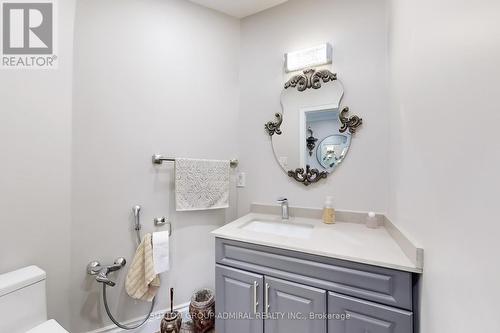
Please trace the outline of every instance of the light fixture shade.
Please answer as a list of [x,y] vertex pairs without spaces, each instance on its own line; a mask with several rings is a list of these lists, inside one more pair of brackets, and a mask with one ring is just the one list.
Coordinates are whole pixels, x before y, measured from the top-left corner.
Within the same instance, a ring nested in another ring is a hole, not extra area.
[[332,63],[332,47],[329,43],[325,43],[320,45],[313,47],[297,51],[291,52],[285,54],[285,67],[287,72],[297,71],[302,69],[314,67]]

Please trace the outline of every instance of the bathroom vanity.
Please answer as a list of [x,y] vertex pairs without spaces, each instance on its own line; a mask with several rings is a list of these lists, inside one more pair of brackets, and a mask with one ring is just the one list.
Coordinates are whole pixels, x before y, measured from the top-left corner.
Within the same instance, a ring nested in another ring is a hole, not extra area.
[[216,329],[218,333],[326,333],[357,333],[361,332],[380,333],[416,333],[417,321],[417,282],[422,271],[421,262],[422,250],[415,247],[415,263],[407,253],[413,249],[395,234],[392,225],[375,229],[367,229],[355,213],[346,213],[345,218],[353,217],[354,223],[342,222],[332,225],[324,225],[318,218],[310,218],[319,213],[312,210],[304,217],[296,217],[284,223],[277,215],[251,213],[215,231],[216,241],[216,311],[221,317],[217,319]]

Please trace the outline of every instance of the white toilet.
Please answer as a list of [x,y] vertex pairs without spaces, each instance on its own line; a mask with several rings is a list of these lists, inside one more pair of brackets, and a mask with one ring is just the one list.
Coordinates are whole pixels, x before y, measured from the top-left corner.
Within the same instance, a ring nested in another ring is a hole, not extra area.
[[2,319],[0,322],[0,332],[4,333],[69,333],[54,320],[47,321],[46,286],[46,272],[35,266],[30,266],[18,270],[0,275],[0,312]]

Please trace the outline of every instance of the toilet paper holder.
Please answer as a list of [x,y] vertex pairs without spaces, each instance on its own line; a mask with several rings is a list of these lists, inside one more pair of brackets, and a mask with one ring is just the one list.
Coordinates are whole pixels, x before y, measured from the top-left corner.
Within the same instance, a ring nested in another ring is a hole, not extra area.
[[163,216],[164,217],[158,217],[153,220],[155,226],[158,227],[168,226],[169,236],[173,235],[172,234],[172,227],[171,222],[169,222],[167,217]]

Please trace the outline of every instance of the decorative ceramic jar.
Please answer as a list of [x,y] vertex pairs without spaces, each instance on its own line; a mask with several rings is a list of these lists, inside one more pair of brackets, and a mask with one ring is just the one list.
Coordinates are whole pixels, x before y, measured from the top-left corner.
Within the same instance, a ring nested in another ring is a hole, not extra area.
[[214,292],[209,289],[201,289],[192,296],[190,305],[189,310],[194,329],[196,333],[205,333],[209,331],[214,328],[215,322],[215,301]]

